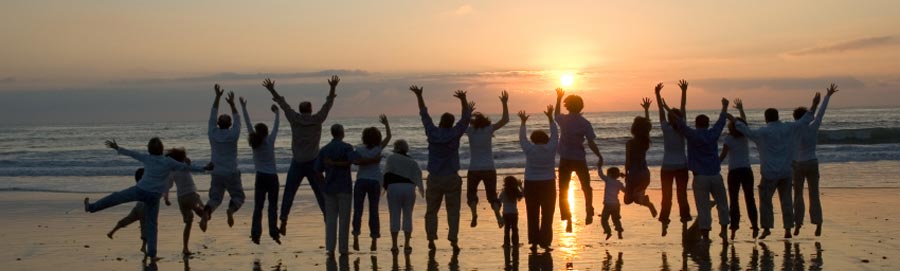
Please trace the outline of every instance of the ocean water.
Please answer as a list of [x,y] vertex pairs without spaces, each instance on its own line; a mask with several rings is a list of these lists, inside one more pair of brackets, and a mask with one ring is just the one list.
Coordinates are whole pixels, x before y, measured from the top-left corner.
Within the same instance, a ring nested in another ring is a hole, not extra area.
[[[143,151],[149,138],[159,136],[167,147],[184,147],[193,161],[204,163],[209,160],[209,146],[206,134],[206,116],[197,116],[196,121],[148,123],[94,123],[59,125],[21,125],[0,127],[0,190],[109,191],[108,184],[128,180],[139,163],[127,157],[117,155],[102,143],[107,139],[116,139],[121,146]],[[829,108],[819,134],[818,156],[821,163],[855,163],[859,165],[881,165],[875,161],[900,161],[900,108]],[[592,123],[598,136],[598,145],[608,165],[621,165],[624,161],[624,148],[633,118],[644,112],[606,112],[602,113],[585,113],[585,117]],[[495,163],[499,171],[506,174],[522,174],[525,161],[518,144],[518,118],[513,115],[509,124],[495,133],[494,144]],[[412,156],[424,167],[427,160],[427,146],[418,116],[390,116],[393,139],[405,139],[410,143]],[[327,127],[334,123],[344,124],[347,136],[346,141],[355,145],[361,142],[360,136],[363,129],[372,125],[383,130],[376,118],[330,118],[324,125],[321,145],[327,143],[331,138]],[[285,121],[280,129],[275,148],[279,172],[286,172],[290,162],[290,129]],[[650,166],[659,166],[662,158],[662,140],[656,113],[651,115],[654,124],[652,144],[647,157]],[[248,174],[253,172],[252,155],[246,140],[246,131],[242,131],[238,158],[241,171]],[[469,153],[467,137],[463,137],[460,152],[462,169],[468,168]],[[751,126],[764,125],[762,110],[747,111]],[[529,130],[549,128],[545,119],[534,117],[529,120]],[[751,143],[751,160],[758,164],[756,148]],[[690,111],[691,116],[702,113],[717,116],[715,111]],[[782,118],[791,119],[789,108],[782,111]],[[252,175],[243,177],[252,188]],[[595,161],[592,155],[588,155],[589,162]],[[493,115],[492,120],[498,120],[501,116]],[[267,122],[271,126],[271,118]]]

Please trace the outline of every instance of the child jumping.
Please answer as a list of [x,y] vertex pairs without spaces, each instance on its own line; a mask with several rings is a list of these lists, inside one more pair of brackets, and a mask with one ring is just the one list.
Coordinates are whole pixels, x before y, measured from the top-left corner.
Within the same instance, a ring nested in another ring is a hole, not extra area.
[[[145,221],[144,219],[145,215],[144,206],[143,202],[137,202],[136,204],[127,216],[118,221],[114,228],[107,234],[107,238],[113,239],[113,235],[120,229],[124,228],[133,223],[139,220],[140,228],[140,236],[142,243],[140,250],[141,252],[145,252],[146,246],[146,238],[144,233],[145,225]],[[142,179],[144,172],[144,168],[138,168],[135,173],[135,179],[136,183]]]
[[[169,174],[168,181],[168,188],[164,193],[164,198],[166,206],[171,205],[169,198],[169,191],[173,185],[176,186],[176,190],[178,206],[183,218],[184,225],[183,236],[183,249],[182,253],[185,255],[191,255],[192,253],[188,248],[193,219],[195,213],[199,216],[204,215],[204,205],[198,192],[190,171],[173,171]],[[166,156],[184,164],[191,165],[191,160],[186,156],[186,152],[182,147],[168,150]]]
[[504,247],[515,247],[519,245],[518,222],[518,215],[517,202],[521,200],[524,196],[519,180],[512,176],[508,176],[504,179],[503,190],[499,197],[500,203],[502,207],[502,213],[504,233]]
[[618,234],[618,239],[623,239],[622,233],[623,229],[621,224],[620,205],[618,197],[618,194],[624,190],[624,184],[617,179],[620,177],[620,170],[616,167],[610,167],[607,171],[606,175],[603,174],[602,167],[602,163],[598,163],[598,174],[605,184],[603,207],[601,215],[601,224],[606,235],[606,241],[612,236],[609,219],[611,217],[616,230]]

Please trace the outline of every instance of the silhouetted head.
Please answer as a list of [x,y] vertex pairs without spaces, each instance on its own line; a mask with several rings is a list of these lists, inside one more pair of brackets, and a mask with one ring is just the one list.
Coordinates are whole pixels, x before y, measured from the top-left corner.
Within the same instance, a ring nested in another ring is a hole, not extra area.
[[766,123],[779,121],[779,113],[777,109],[773,108],[769,108],[765,110],[764,114]]
[[249,144],[253,150],[262,145],[265,140],[269,135],[268,126],[263,123],[259,123],[254,126],[254,131],[250,134],[248,138]]
[[491,125],[491,120],[480,112],[475,112],[472,119],[471,124],[474,129],[479,129],[487,127]]
[[[732,137],[739,138],[743,137],[744,136],[741,132],[736,129],[736,123],[734,122],[729,122],[728,127],[729,133]],[[741,118],[735,118],[735,122],[740,122],[746,124],[745,120]]]
[[378,129],[374,127],[368,127],[363,130],[362,135],[362,141],[364,145],[368,148],[372,148],[381,144],[382,139],[382,135]]
[[302,114],[311,114],[312,112],[312,106],[310,102],[308,101],[303,101],[299,104],[298,109],[298,111]]
[[541,130],[536,130],[531,133],[530,138],[533,144],[539,145],[543,145],[548,143],[549,141],[549,137],[546,132],[545,132]]
[[148,148],[148,152],[152,155],[163,155],[164,149],[164,147],[162,142],[158,137],[154,137],[149,140],[147,147]]
[[223,129],[228,129],[230,128],[232,124],[232,117],[226,114],[224,114],[219,116],[217,120],[217,124],[218,128]]
[[645,138],[649,139],[649,135],[651,128],[652,130],[652,125],[650,121],[645,117],[639,116],[634,118],[633,123],[631,127],[631,134],[636,138]]
[[448,113],[443,113],[441,116],[439,124],[440,129],[441,128],[452,128],[455,121],[455,118],[452,114]]
[[611,167],[607,169],[607,176],[614,179],[618,179],[620,176],[620,169],[616,167]]
[[344,127],[340,124],[333,124],[330,129],[333,138],[338,139],[343,139],[344,137]]
[[168,150],[167,149],[165,156],[169,157],[176,161],[184,163],[187,159],[186,152],[184,148],[173,148]]
[[805,107],[801,107],[803,106],[796,108],[793,113],[793,116],[795,120],[798,120],[804,116],[808,111],[809,110]]
[[682,112],[681,110],[676,108],[677,109],[672,109],[667,115],[667,121],[673,129],[677,130],[678,128],[677,129],[678,126],[673,124],[678,120],[676,119],[678,119],[682,117]]
[[409,150],[409,146],[406,140],[400,139],[399,140],[395,140],[393,144],[393,152],[398,154],[407,155]]
[[135,171],[134,176],[136,182],[139,182],[142,178],[144,174],[144,168],[142,167],[143,168],[139,168]]
[[503,191],[510,197],[517,200],[522,199],[523,195],[522,191],[519,189],[520,185],[520,181],[513,176],[506,176],[503,181]]
[[576,95],[569,95],[563,100],[564,106],[570,113],[580,113],[583,109],[584,107],[583,100],[580,96]]
[[698,129],[704,129],[709,128],[709,117],[704,114],[700,114],[702,115],[698,115],[695,119],[695,127]]

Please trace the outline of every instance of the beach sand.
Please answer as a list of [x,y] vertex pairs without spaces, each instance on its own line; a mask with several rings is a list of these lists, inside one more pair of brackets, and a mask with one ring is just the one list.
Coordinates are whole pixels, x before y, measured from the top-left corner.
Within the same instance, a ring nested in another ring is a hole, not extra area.
[[[581,192],[576,190],[576,225],[573,233],[564,233],[561,221],[555,225],[554,250],[549,254],[531,254],[526,245],[522,246],[513,261],[518,269],[541,268],[548,270],[688,270],[719,269],[742,270],[889,270],[900,266],[900,228],[896,224],[900,219],[897,196],[900,190],[895,188],[822,188],[825,219],[823,236],[815,238],[809,222],[798,237],[788,240],[781,239],[782,231],[777,228],[767,240],[756,242],[750,238],[749,222],[743,218],[737,240],[727,246],[715,241],[707,247],[695,246],[686,249],[681,245],[681,226],[673,222],[667,237],[660,237],[660,225],[643,206],[628,205],[622,207],[625,240],[604,241],[598,217],[593,225],[583,226]],[[355,252],[346,257],[328,258],[324,252],[324,230],[321,215],[313,202],[311,192],[304,187],[298,197],[283,244],[279,246],[264,235],[261,245],[252,244],[248,236],[253,203],[249,200],[236,215],[237,222],[233,229],[226,226],[224,211],[215,213],[208,232],[203,233],[195,226],[190,247],[196,254],[187,259],[180,256],[182,224],[177,207],[163,205],[160,216],[159,255],[165,258],[149,269],[170,270],[420,270],[499,270],[506,267],[501,233],[486,204],[480,204],[479,227],[469,228],[470,212],[463,205],[460,238],[461,253],[454,256],[447,240],[438,240],[438,250],[431,255],[427,249],[424,228],[424,200],[418,199],[414,212],[415,220],[411,255],[391,255],[386,202],[381,200],[381,237],[378,252]],[[137,223],[119,231],[113,241],[104,235],[134,204],[127,204],[94,214],[83,213],[81,201],[85,196],[97,200],[103,194],[28,192],[1,192],[0,197],[0,215],[3,219],[0,237],[2,270],[143,270]],[[527,242],[524,201],[519,204],[521,242]],[[368,229],[365,221],[360,241],[361,247],[368,248]],[[443,210],[440,217],[439,236],[446,236],[446,221]],[[601,208],[602,192],[602,188],[594,192],[598,213]],[[651,189],[648,193],[654,202],[660,202],[660,191]],[[776,227],[781,227],[780,216],[776,213]]]

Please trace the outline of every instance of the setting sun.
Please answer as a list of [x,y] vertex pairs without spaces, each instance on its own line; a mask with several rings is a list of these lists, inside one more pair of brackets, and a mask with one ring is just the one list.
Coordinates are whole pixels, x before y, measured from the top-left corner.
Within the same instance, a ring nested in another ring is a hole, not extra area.
[[565,87],[569,87],[573,85],[575,79],[574,75],[570,73],[565,73],[567,74],[562,74],[560,77],[560,84]]

